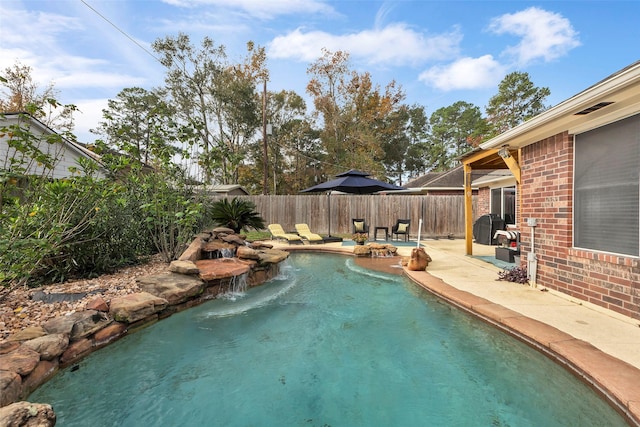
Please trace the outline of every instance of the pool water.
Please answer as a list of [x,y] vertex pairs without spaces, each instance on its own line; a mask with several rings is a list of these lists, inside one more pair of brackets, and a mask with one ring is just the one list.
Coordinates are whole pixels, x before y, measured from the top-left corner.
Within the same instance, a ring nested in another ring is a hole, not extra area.
[[327,254],[293,253],[285,264],[280,277],[237,298],[215,300],[175,315],[115,343],[83,360],[76,371],[64,370],[30,396],[30,401],[52,403],[60,426],[507,426],[623,426],[626,422],[597,395],[568,372],[524,344],[441,302],[405,278],[357,268],[353,258]]

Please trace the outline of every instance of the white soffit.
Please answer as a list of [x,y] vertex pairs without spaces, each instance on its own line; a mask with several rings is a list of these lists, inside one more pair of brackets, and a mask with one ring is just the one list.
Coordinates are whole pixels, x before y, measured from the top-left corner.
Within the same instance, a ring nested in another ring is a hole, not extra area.
[[[565,131],[572,133],[580,133],[630,116],[640,112],[640,60],[630,66],[618,72],[569,99],[480,145],[485,150],[507,145],[513,148],[519,148]],[[603,102],[612,103],[588,114],[577,115],[577,113]]]

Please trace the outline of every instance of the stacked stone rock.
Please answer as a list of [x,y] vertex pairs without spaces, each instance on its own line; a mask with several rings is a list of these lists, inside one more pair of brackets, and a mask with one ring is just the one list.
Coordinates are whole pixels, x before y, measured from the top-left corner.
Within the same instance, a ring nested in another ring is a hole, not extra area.
[[[273,249],[271,245],[259,243],[247,244],[242,237],[225,228],[218,228],[208,232],[199,234],[179,259],[171,263],[167,273],[139,278],[138,282],[142,292],[122,296],[106,301],[99,296],[88,302],[84,310],[52,319],[37,327],[30,327],[10,336],[0,344],[0,425],[20,426],[25,425],[51,426],[55,424],[55,415],[50,405],[19,402],[54,375],[60,369],[74,364],[91,353],[138,329],[185,309],[195,306],[226,291],[234,276],[247,274],[247,284],[252,287],[262,283],[278,274],[278,264],[288,257],[288,252]],[[234,254],[234,258],[201,259],[207,252],[202,249],[225,248],[227,254]]]
[[374,257],[387,257],[396,256],[397,252],[397,248],[391,244],[381,244],[372,242],[368,244],[359,246],[357,244],[354,248],[354,256],[365,257],[369,256]]

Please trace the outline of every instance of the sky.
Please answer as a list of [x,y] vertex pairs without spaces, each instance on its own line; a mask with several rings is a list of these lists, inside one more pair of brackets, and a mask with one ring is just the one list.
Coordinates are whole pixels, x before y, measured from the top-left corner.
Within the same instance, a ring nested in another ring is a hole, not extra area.
[[60,101],[77,105],[75,134],[81,142],[91,142],[97,137],[88,130],[97,127],[108,99],[114,99],[123,88],[140,87],[150,90],[163,85],[165,70],[150,46],[156,39],[186,33],[197,46],[206,35],[225,48],[231,61],[240,62],[246,53],[246,44],[249,40],[266,49],[270,74],[269,91],[293,90],[311,102],[304,90],[309,79],[306,68],[322,55],[322,49],[349,52],[351,69],[370,73],[374,82],[382,88],[394,80],[406,93],[405,103],[423,105],[428,114],[459,101],[470,102],[484,110],[490,98],[497,94],[500,81],[510,72],[526,72],[535,86],[549,88],[548,106],[556,105],[640,59],[640,2],[636,0],[620,1],[455,1],[406,0],[390,1],[342,0],[3,0],[0,4],[0,73],[18,62],[31,67],[34,80],[42,87],[54,83]]

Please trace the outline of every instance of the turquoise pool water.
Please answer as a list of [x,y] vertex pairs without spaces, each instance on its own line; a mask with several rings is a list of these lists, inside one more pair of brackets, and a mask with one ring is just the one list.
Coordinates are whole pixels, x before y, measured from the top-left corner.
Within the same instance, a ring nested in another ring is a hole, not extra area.
[[624,420],[593,392],[566,371],[527,346],[441,302],[406,279],[360,269],[349,256],[303,253],[291,255],[280,278],[236,298],[215,300],[173,316],[121,340],[83,360],[76,371],[65,370],[30,396],[30,401],[52,403],[60,426],[489,426],[626,426]]

